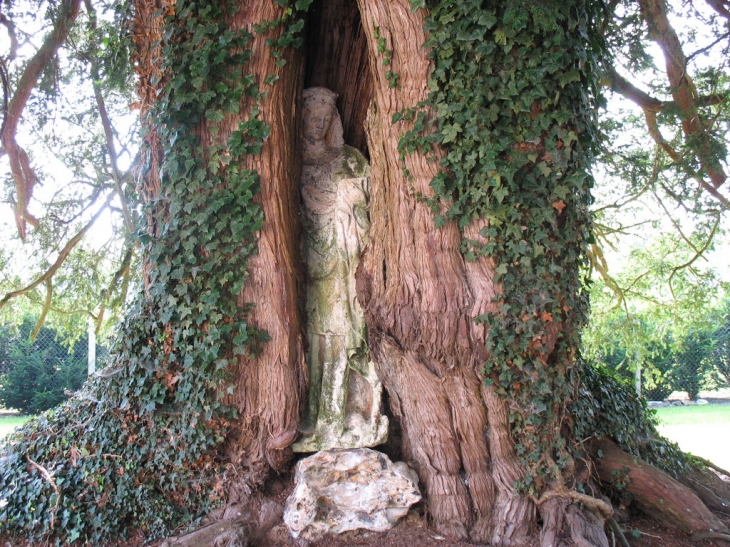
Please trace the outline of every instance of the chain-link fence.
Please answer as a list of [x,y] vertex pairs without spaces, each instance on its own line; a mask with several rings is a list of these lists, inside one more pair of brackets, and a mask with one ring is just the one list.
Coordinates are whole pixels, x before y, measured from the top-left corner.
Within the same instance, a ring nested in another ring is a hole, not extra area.
[[53,407],[66,400],[72,392],[79,389],[85,380],[89,371],[90,357],[95,358],[97,368],[105,359],[109,349],[98,343],[93,335],[89,338],[89,332],[84,331],[77,333],[75,342],[69,343],[68,337],[47,326],[42,327],[33,339],[32,333],[35,325],[33,319],[28,319],[19,325],[0,325],[0,408],[17,410],[25,414],[35,414]]
[[682,400],[696,400],[699,396],[728,398],[730,391],[730,320],[726,322],[714,331],[698,332],[692,333],[671,347],[665,358],[658,359],[650,364],[655,368],[642,379],[641,392],[649,400],[664,400],[668,398]]
[[[68,337],[49,327],[43,326],[32,341],[31,336],[35,323],[31,318],[18,325],[0,325],[0,408],[13,409],[32,414],[51,408],[66,399],[70,393],[80,388],[89,373],[103,366],[108,356],[108,346],[93,335],[93,330],[80,330],[73,345],[67,342]],[[668,398],[696,400],[700,395],[730,398],[730,317],[715,331],[692,333],[680,342],[652,352],[653,356],[641,375],[631,371],[630,360],[625,354],[606,356],[604,363],[628,379],[634,378],[638,390],[649,400],[661,401]]]

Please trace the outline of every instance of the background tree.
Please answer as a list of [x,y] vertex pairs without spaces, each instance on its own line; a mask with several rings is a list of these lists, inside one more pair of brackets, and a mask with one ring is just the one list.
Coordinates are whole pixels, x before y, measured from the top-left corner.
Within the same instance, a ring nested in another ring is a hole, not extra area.
[[36,323],[35,318],[27,317],[19,328],[6,326],[0,327],[0,385],[0,405],[5,408],[14,409],[26,414],[36,414],[54,407],[67,400],[71,392],[78,390],[87,379],[87,341],[84,337],[70,347],[62,343],[59,333],[46,327],[41,328],[34,340],[30,340],[30,336]]
[[[676,363],[687,363],[681,356],[686,341],[698,333],[715,331],[721,319],[717,307],[726,290],[727,282],[722,279],[724,273],[709,259],[698,255],[693,243],[703,241],[705,236],[698,234],[687,240],[672,232],[666,232],[653,239],[630,237],[613,241],[628,246],[633,242],[636,247],[621,252],[606,250],[619,256],[612,271],[600,271],[605,265],[598,264],[590,290],[592,311],[591,319],[584,333],[583,342],[584,355],[589,359],[609,364],[612,359],[631,375],[641,369],[646,386],[651,388],[653,382],[664,378],[670,391],[697,391],[703,376],[701,358],[693,365],[683,366],[683,371],[667,375]],[[684,383],[693,383],[694,388],[690,389]],[[622,355],[617,361],[609,356]]]
[[728,304],[724,302],[723,317],[724,321],[712,335],[712,349],[710,358],[711,378],[715,385],[721,387],[730,387],[730,324],[728,312]]
[[[307,382],[301,327],[302,268],[298,250],[298,96],[302,86],[323,85],[341,93],[347,142],[367,142],[372,166],[371,241],[358,270],[358,296],[365,310],[372,354],[403,435],[402,454],[416,467],[428,498],[428,512],[437,531],[494,545],[552,544],[570,536],[574,544],[609,545],[603,528],[613,509],[603,498],[588,495],[595,481],[581,463],[592,459],[605,488],[611,489],[613,465],[645,473],[629,487],[645,509],[687,532],[726,529],[710,509],[722,509],[728,486],[674,454],[668,472],[702,478],[701,496],[650,465],[637,463],[633,455],[669,452],[642,419],[641,404],[607,379],[585,369],[577,355],[588,308],[583,286],[590,231],[590,166],[597,151],[596,113],[602,52],[601,21],[612,21],[597,3],[575,1],[546,3],[361,0],[357,2],[154,2],[136,1],[132,29],[143,130],[139,187],[144,282],[126,316],[108,366],[77,398],[22,429],[11,441],[1,461],[2,522],[16,531],[96,542],[134,524],[157,537],[221,504],[244,504],[270,472],[289,469]],[[694,149],[702,172],[713,185],[719,169],[702,144]],[[65,28],[76,16],[77,2],[65,2],[54,27]],[[642,447],[622,434],[632,424],[650,440]],[[245,534],[242,522],[229,519],[215,529]],[[589,443],[604,416],[611,417],[600,429],[608,437]],[[646,9],[649,23],[661,23],[661,13]],[[672,490],[647,494],[648,483]],[[26,224],[26,199],[17,210]],[[699,132],[691,125],[683,132],[693,139]]]
[[82,11],[79,2],[43,3],[9,2],[2,6],[0,33],[5,46],[1,66],[4,98],[0,163],[3,167],[3,201],[12,208],[15,216],[4,215],[0,259],[0,307],[5,321],[20,320],[29,308],[39,319],[38,329],[48,319],[74,337],[79,335],[72,332],[90,316],[97,324],[97,332],[110,325],[104,322],[110,309],[116,323],[130,283],[138,270],[131,235],[136,228],[135,212],[130,203],[135,191],[131,164],[137,150],[133,116],[128,109],[132,88],[127,39],[120,41],[118,31],[130,8],[101,3],[104,18],[99,23],[91,3]]

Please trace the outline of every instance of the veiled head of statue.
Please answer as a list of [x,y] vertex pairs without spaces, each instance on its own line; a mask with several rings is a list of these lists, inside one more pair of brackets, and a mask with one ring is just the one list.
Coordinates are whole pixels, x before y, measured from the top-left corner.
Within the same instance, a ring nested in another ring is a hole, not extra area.
[[329,148],[341,148],[344,143],[342,123],[336,107],[337,94],[325,88],[319,87],[304,89],[302,94],[303,112],[302,134],[305,140],[313,144],[323,142]]

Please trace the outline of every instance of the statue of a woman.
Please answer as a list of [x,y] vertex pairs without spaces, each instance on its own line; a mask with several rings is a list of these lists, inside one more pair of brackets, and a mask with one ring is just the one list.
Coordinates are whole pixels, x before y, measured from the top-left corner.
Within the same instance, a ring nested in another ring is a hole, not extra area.
[[303,91],[302,151],[303,157],[301,192],[303,206],[304,252],[307,269],[307,333],[309,348],[307,356],[310,379],[308,412],[304,426],[305,437],[293,446],[295,451],[308,452],[337,447],[344,448],[374,446],[383,442],[387,435],[387,418],[380,414],[382,387],[368,358],[364,317],[356,298],[354,274],[368,234],[369,164],[357,149],[344,145],[342,125],[335,104],[337,94],[324,88],[310,88]]

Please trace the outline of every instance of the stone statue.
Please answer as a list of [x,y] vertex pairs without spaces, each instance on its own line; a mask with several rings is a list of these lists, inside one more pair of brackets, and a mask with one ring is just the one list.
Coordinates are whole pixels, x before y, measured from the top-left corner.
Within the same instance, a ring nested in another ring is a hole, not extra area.
[[303,252],[307,268],[306,302],[308,350],[307,357],[310,380],[308,414],[304,422],[304,437],[292,447],[297,452],[312,452],[330,448],[351,448],[375,446],[384,442],[387,436],[387,418],[381,415],[382,386],[368,357],[364,316],[356,297],[354,275],[368,235],[369,165],[359,150],[344,145],[342,124],[335,104],[337,94],[325,88],[310,88],[303,91],[302,149],[303,153],[301,192],[303,208]]

